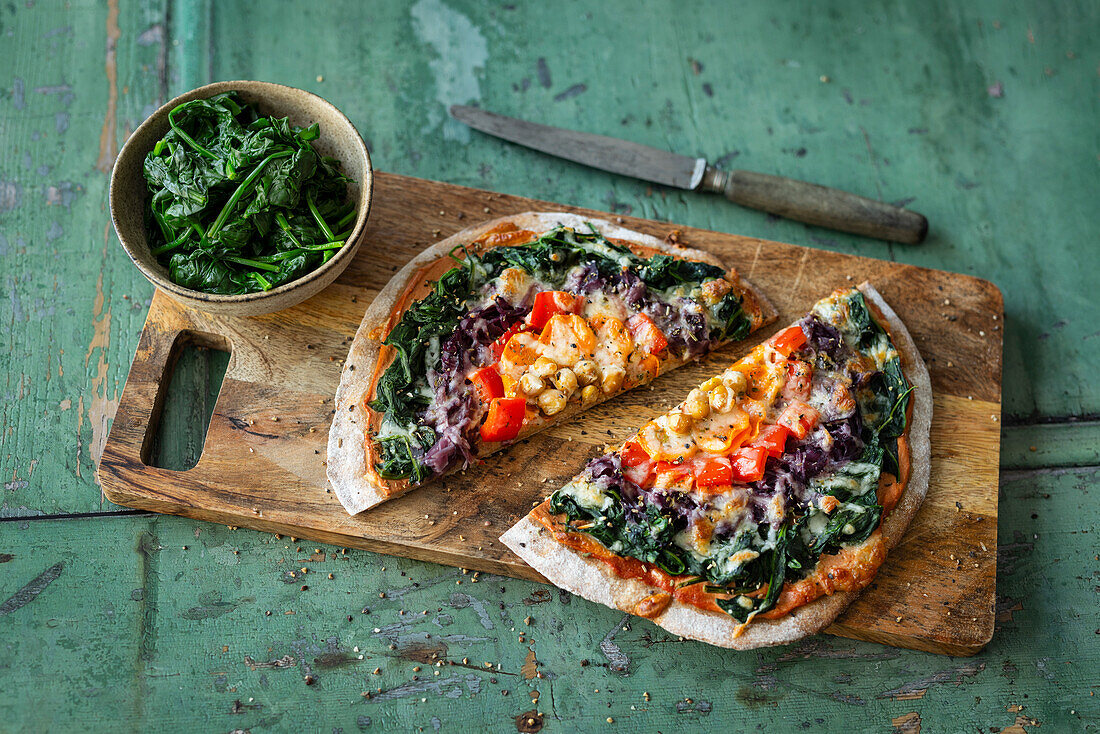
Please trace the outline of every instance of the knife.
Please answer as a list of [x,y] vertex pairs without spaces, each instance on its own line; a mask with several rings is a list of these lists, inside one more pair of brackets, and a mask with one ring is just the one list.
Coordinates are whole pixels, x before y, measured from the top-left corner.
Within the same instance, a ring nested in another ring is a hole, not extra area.
[[811,224],[879,239],[914,244],[924,240],[928,229],[927,219],[919,213],[836,189],[784,177],[741,170],[724,171],[709,165],[705,158],[693,158],[612,137],[568,130],[503,116],[474,107],[457,105],[450,108],[452,117],[479,131],[552,155],[596,168],[680,189],[719,193],[734,203]]

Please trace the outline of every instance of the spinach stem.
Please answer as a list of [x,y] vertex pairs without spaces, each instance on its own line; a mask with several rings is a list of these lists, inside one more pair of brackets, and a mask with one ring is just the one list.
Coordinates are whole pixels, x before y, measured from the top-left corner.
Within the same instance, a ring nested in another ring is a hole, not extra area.
[[303,249],[309,251],[335,250],[340,248],[346,243],[344,239],[329,242],[321,243],[317,245],[303,245]]
[[153,215],[158,225],[166,244],[171,241],[171,234],[165,222],[161,213],[155,209],[152,209]]
[[908,398],[909,394],[915,390],[915,386],[911,386],[901,394],[895,402],[886,418],[881,425],[886,427],[891,422],[900,405]]
[[357,211],[353,205],[352,207],[336,224],[336,228],[341,228],[346,226],[350,223],[355,220]]
[[[465,245],[457,245],[447,252],[447,256],[453,260],[461,267],[465,268],[468,264],[467,262],[455,256],[454,253],[455,251],[460,249],[466,252]],[[467,256],[469,254],[467,251]]]
[[199,144],[175,122],[173,114],[192,103],[188,102],[180,105],[175,108],[169,113],[168,118],[171,126],[178,136],[191,146],[195,150],[209,160],[216,160],[216,156],[210,151]]
[[273,265],[255,260],[234,256],[224,256],[223,259],[232,262],[250,267],[266,270],[273,272],[280,272],[280,268]]
[[207,238],[200,225],[196,222],[190,220],[189,226],[192,230],[196,232],[199,237],[199,245],[200,247],[207,242]]
[[342,241],[323,243],[319,245],[312,245],[299,247],[272,255],[257,256],[256,259],[262,262],[276,262],[288,259],[309,252],[326,252],[340,249],[345,243]]
[[295,244],[299,248],[303,247],[302,243],[293,232],[285,216],[281,211],[276,214],[276,220],[279,225]]
[[271,161],[291,156],[293,151],[286,150],[270,154],[263,160],[256,167],[234,192],[221,211],[207,232],[207,237],[211,237],[219,231],[240,199],[252,186],[266,165]]
[[189,239],[190,235],[193,230],[190,228],[186,228],[174,241],[168,242],[152,250],[153,256],[158,256],[165,252],[171,251],[185,242]]
[[318,210],[313,200],[312,191],[307,190],[307,202],[311,213],[319,226],[330,241],[338,239],[332,230],[325,221]]

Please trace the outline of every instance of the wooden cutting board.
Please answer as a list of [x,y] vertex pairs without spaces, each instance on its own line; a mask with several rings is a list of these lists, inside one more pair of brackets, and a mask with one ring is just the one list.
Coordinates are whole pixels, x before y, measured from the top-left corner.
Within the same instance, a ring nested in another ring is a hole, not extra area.
[[[299,306],[275,314],[246,318],[212,316],[180,305],[159,291],[155,294],[98,471],[106,497],[122,505],[528,579],[542,578],[499,543],[498,535],[608,444],[619,444],[642,423],[680,400],[685,391],[796,318],[833,289],[870,280],[905,321],[929,367],[934,395],[931,485],[921,511],[870,587],[827,631],[842,636],[952,655],[974,654],[991,639],[994,624],[1003,307],[1000,291],[990,282],[957,274],[593,211],[379,172],[372,214],[357,258],[331,287]],[[473,468],[354,517],[348,516],[327,486],[324,463],[328,428],[343,358],[367,304],[398,268],[429,244],[482,220],[529,210],[570,211],[611,220],[661,238],[678,229],[681,243],[713,252],[763,290],[779,310],[779,320],[751,338],[586,413],[581,419],[531,438]],[[187,472],[149,466],[152,439],[176,356],[188,342],[232,352],[199,462]]]

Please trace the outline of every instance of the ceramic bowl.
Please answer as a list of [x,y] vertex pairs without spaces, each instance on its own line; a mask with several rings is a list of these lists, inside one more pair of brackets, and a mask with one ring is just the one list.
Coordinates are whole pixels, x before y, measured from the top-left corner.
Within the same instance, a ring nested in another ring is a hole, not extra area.
[[[119,239],[128,256],[149,281],[179,302],[206,312],[247,316],[278,311],[300,303],[332,283],[354,258],[370,211],[373,178],[370,156],[364,141],[347,117],[326,100],[306,91],[278,84],[255,81],[224,81],[203,86],[172,99],[145,120],[129,138],[116,159],[110,182],[110,207],[112,220]],[[292,125],[305,127],[318,122],[321,136],[312,143],[319,154],[333,157],[340,161],[342,173],[350,179],[349,196],[356,202],[357,212],[354,228],[345,245],[326,263],[298,279],[268,291],[236,295],[210,294],[186,288],[171,281],[167,269],[152,255],[145,231],[144,212],[149,195],[143,173],[143,163],[147,154],[169,130],[168,113],[182,102],[213,96],[228,91],[237,91],[242,101],[252,104],[263,115],[288,118]]]

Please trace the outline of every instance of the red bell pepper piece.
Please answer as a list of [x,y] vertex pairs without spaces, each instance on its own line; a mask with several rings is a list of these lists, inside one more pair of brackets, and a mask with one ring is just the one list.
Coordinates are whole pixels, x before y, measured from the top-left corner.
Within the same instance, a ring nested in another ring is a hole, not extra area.
[[709,459],[696,469],[695,477],[697,486],[716,486],[733,484],[733,471],[730,460],[723,457]]
[[779,425],[767,425],[762,427],[756,438],[751,442],[751,446],[763,448],[769,455],[777,457],[784,453],[786,440],[790,433],[787,427]]
[[531,312],[528,318],[529,324],[537,330],[541,330],[554,314],[579,313],[584,303],[584,299],[564,291],[544,291],[536,294]]
[[624,444],[620,452],[621,461],[623,466],[628,466],[633,467],[651,460],[648,454],[638,441],[631,439]]
[[668,343],[664,334],[651,318],[645,314],[636,314],[627,321],[627,327],[635,344],[643,345],[648,353],[655,355],[662,353],[666,348]]
[[481,439],[485,442],[492,443],[514,440],[518,435],[522,426],[526,412],[526,400],[522,398],[510,398],[498,397],[491,400],[485,421],[480,428]]
[[678,479],[684,476],[691,476],[693,472],[690,466],[684,464],[665,461],[657,461],[653,467],[653,473],[656,475],[664,475],[668,473],[670,482],[674,482]]
[[624,444],[620,452],[620,457],[623,468],[624,475],[636,484],[643,487],[648,485],[653,477],[655,464],[648,454],[636,440],[632,439]]
[[478,370],[471,375],[470,379],[475,387],[482,402],[487,404],[494,398],[504,397],[504,389],[501,376],[495,365],[489,365]]
[[733,478],[738,481],[746,483],[758,481],[763,477],[768,452],[763,447],[744,447],[735,452],[731,456]]
[[784,355],[788,356],[805,344],[807,340],[805,334],[800,326],[795,325],[787,328],[773,336],[770,341],[772,347]]
[[499,361],[508,342],[512,336],[528,329],[526,324],[521,321],[514,324],[501,336],[489,346],[494,355],[496,360]]

